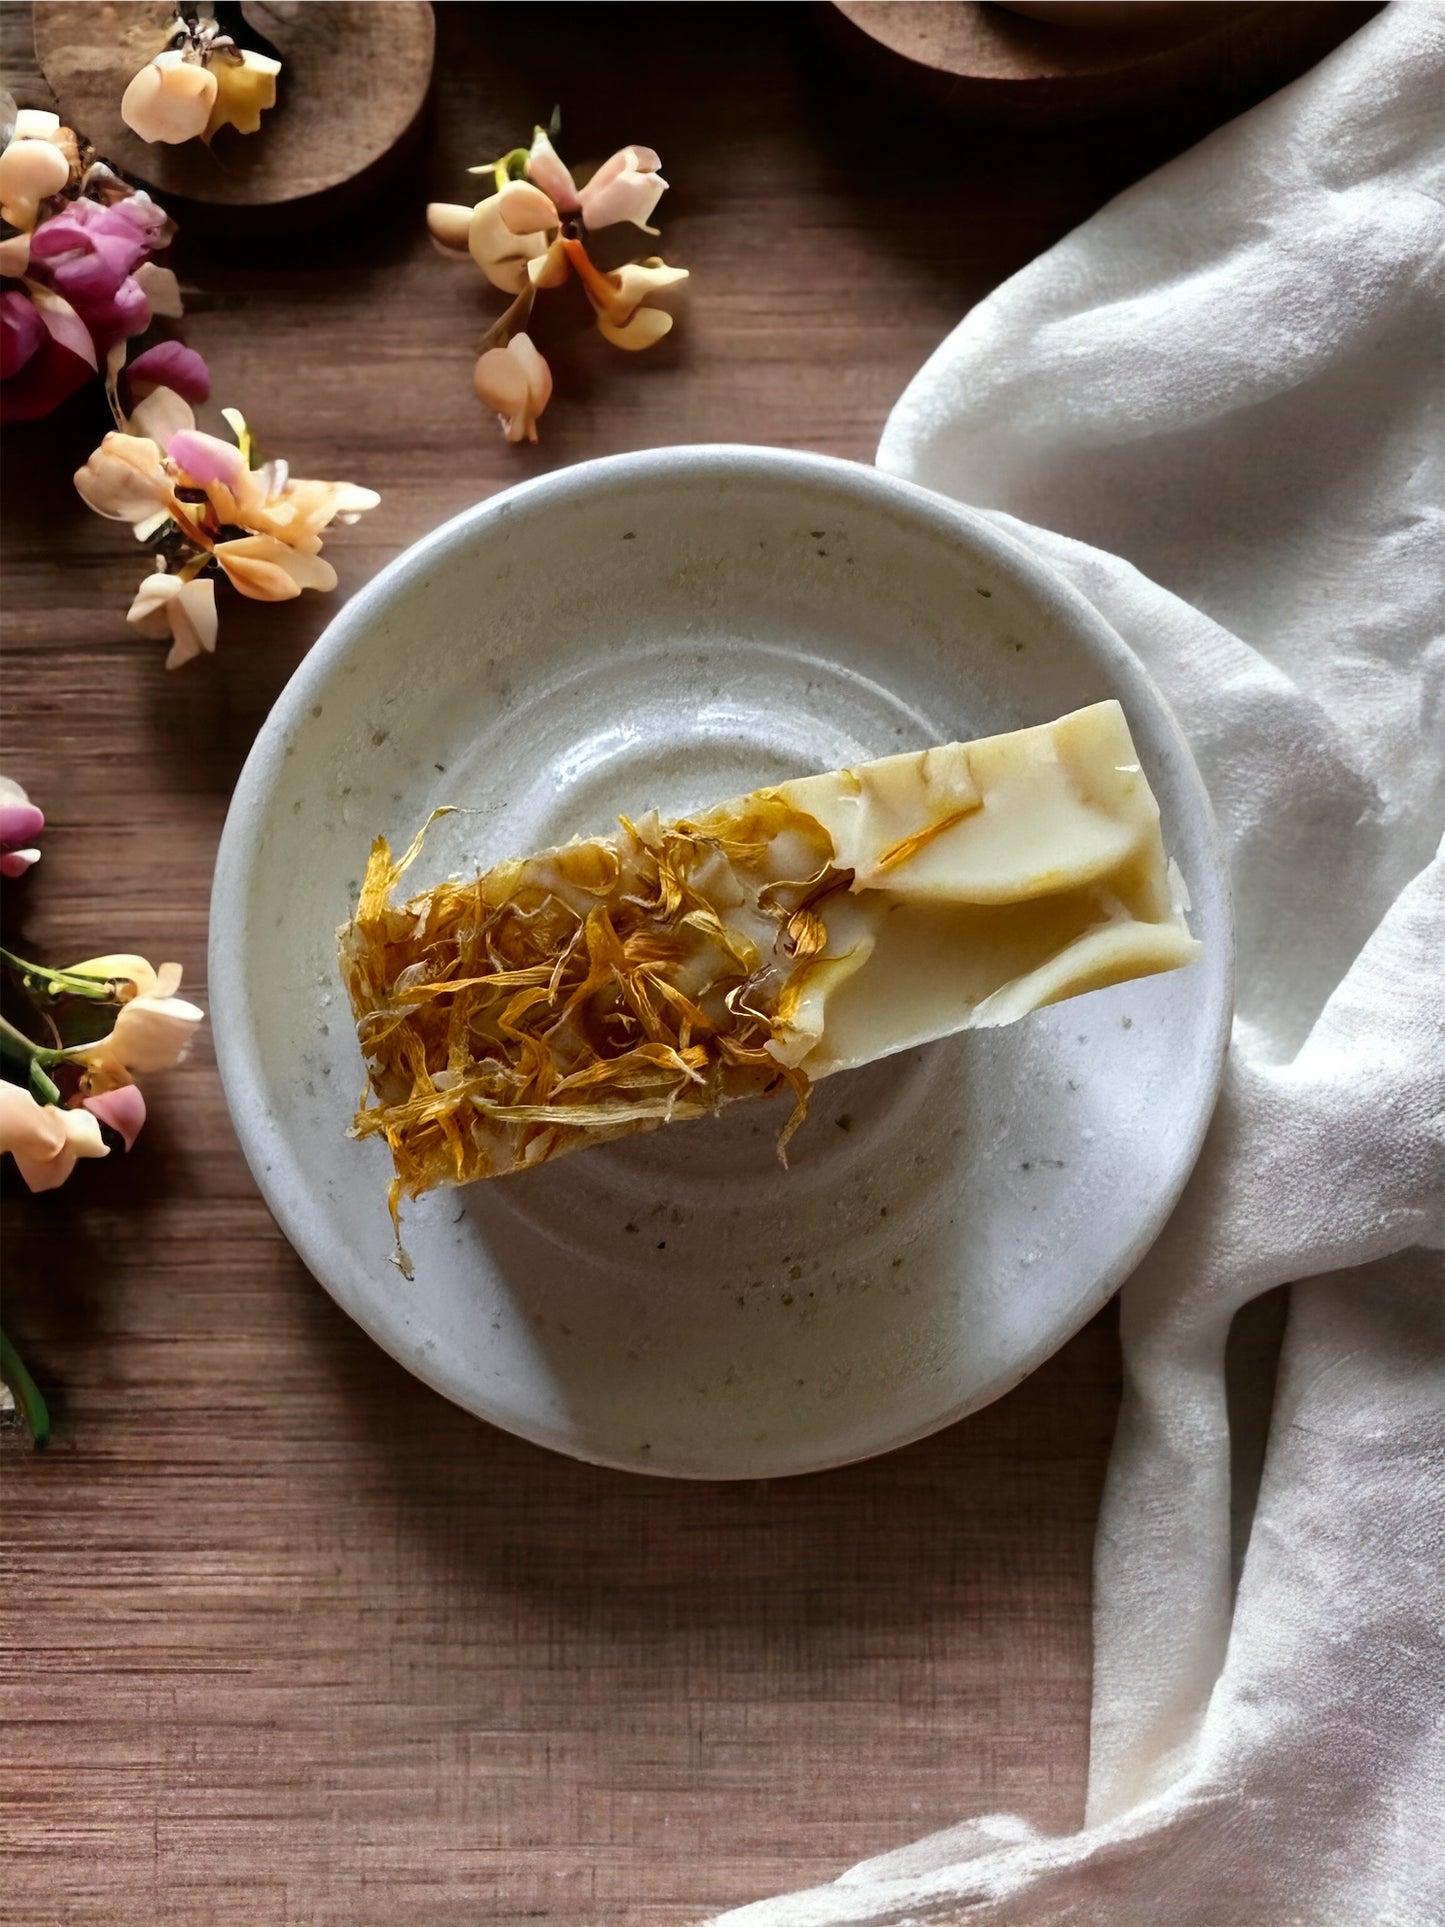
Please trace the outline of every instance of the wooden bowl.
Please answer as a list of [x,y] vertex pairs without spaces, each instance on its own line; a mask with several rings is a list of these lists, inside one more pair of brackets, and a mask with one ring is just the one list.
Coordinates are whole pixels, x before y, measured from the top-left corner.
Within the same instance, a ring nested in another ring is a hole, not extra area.
[[247,18],[267,36],[283,61],[276,106],[263,114],[259,132],[244,136],[226,127],[208,148],[199,139],[176,145],[144,143],[120,119],[120,102],[129,79],[162,47],[176,10],[164,0],[42,0],[34,7],[36,54],[62,117],[125,175],[152,188],[163,203],[226,209],[231,220],[250,212],[297,217],[347,183],[370,182],[418,128],[428,94],[434,62],[435,20],[425,0],[335,0],[326,5],[247,6]]
[[876,72],[901,86],[913,85],[978,123],[1081,122],[1116,115],[1141,118],[1185,111],[1204,125],[1216,124],[1299,74],[1379,10],[1377,6],[1295,0],[1295,4],[1176,1],[1172,3],[1091,4],[1091,0],[1016,0],[1010,5],[973,4],[966,0],[834,0],[822,10],[836,37]]

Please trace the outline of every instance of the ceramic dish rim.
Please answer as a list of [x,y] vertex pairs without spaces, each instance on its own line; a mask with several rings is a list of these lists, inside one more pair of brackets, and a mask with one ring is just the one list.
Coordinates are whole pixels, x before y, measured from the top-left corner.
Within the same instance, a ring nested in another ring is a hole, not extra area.
[[[345,1314],[411,1375],[468,1413],[529,1442],[586,1463],[643,1476],[721,1483],[747,1478],[803,1476],[869,1460],[937,1433],[1002,1397],[1060,1349],[1102,1309],[1158,1239],[1194,1169],[1219,1097],[1231,1031],[1235,989],[1235,931],[1228,863],[1207,790],[1183,732],[1156,681],[1114,628],[1074,585],[986,515],[935,491],[844,458],[750,444],[675,445],[588,460],[520,481],[459,512],[411,544],[348,599],[288,679],[258,731],[233,791],[218,847],[211,894],[208,981],[215,1055],[226,1105],[246,1162],[272,1216],[307,1269]],[[307,1210],[266,1163],[267,1089],[249,1044],[252,1031],[243,944],[234,940],[241,907],[249,902],[255,843],[249,826],[264,819],[267,797],[290,740],[346,655],[418,572],[428,570],[525,506],[560,505],[597,488],[713,471],[721,485],[750,466],[759,481],[820,482],[851,493],[862,508],[888,507],[937,532],[962,531],[999,573],[1052,602],[1060,619],[1100,666],[1153,698],[1192,797],[1217,882],[1224,925],[1219,1000],[1210,1043],[1211,1067],[1174,1181],[1140,1225],[1119,1259],[1102,1273],[1075,1317],[969,1398],[883,1443],[772,1473],[679,1471],[662,1464],[645,1467],[548,1436],[546,1427],[500,1421],[473,1403],[466,1388],[433,1361],[404,1357],[398,1335],[348,1302],[344,1279],[328,1277],[326,1217]]]

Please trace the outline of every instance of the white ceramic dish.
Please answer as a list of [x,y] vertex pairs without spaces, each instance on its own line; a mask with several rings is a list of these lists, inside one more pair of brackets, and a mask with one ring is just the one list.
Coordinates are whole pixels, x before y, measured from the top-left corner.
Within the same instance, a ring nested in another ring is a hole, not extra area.
[[[284,691],[247,760],[221,841],[212,911],[210,984],[217,1053],[236,1130],[267,1203],[308,1266],[345,1309],[416,1375],[475,1413],[539,1443],[598,1462],[681,1477],[758,1477],[816,1469],[883,1451],[950,1422],[1013,1385],[1102,1305],[1156,1236],[1194,1161],[1217,1093],[1231,1010],[1232,930],[1224,864],[1201,778],[1161,697],[1121,640],[1071,588],[980,516],[860,466],[782,451],[708,446],[613,458],[536,479],[463,514],[416,545],[345,606]],[[375,833],[402,845],[439,802],[471,807],[435,825],[415,882],[608,827],[617,809],[687,810],[786,776],[1040,721],[1110,694],[1123,700],[1207,949],[1202,964],[824,1081],[783,1172],[772,1150],[779,1119],[772,1102],[599,1147],[521,1176],[429,1196],[404,1216],[414,1283],[389,1263],[385,1148],[344,1137],[363,1076],[333,951]]]

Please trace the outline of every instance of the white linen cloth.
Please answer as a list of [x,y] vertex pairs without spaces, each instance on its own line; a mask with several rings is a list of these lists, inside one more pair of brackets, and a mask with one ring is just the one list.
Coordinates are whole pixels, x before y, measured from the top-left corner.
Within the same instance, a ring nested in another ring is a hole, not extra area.
[[[1201,764],[1230,856],[1238,916],[1239,1002],[1224,1094],[1198,1169],[1165,1234],[1121,1296],[1126,1389],[1096,1543],[1095,1697],[1086,1824],[1076,1835],[1047,1839],[1021,1817],[989,1815],[854,1869],[835,1884],[727,1913],[726,1927],[1156,1923],[1179,1927],[1425,1927],[1445,1921],[1445,1441],[1440,1244],[1445,783],[1440,301],[1445,292],[1445,11],[1397,0],[1308,75],[1124,194],[973,310],[914,379],[886,425],[879,465],[982,508],[1082,589],[1141,656],[1172,704]],[[1294,1280],[1265,1462],[1237,1595],[1232,1597],[1225,1337],[1241,1304]]]

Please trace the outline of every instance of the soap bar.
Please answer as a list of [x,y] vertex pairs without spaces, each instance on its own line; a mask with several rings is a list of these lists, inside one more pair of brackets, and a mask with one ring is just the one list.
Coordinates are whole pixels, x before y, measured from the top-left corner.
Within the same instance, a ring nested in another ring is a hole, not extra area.
[[1007,1024],[1042,1006],[1110,984],[1189,964],[1201,952],[1186,923],[1187,893],[1162,844],[1158,810],[1118,703],[1108,700],[1040,726],[787,781],[684,820],[620,819],[616,832],[501,863],[472,879],[449,879],[399,905],[391,900],[424,837],[396,861],[383,838],[374,844],[355,916],[340,932],[340,959],[369,1083],[352,1135],[384,1137],[396,1164],[391,1207],[436,1185],[504,1175],[587,1145],[790,1086],[796,1102],[779,1150],[801,1123],[814,1080],[968,1028]]

